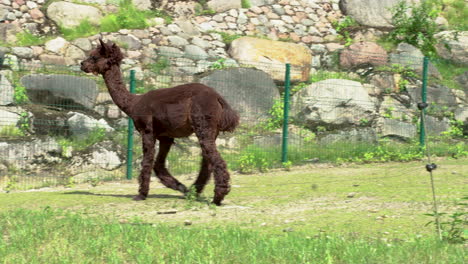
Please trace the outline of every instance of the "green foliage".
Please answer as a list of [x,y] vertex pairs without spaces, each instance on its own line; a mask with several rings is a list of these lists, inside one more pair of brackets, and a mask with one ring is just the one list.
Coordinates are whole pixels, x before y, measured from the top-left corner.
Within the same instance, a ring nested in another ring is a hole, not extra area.
[[60,27],[60,30],[64,38],[68,40],[73,40],[77,38],[90,36],[95,34],[99,32],[98,28],[97,26],[92,24],[88,19],[85,19],[79,22],[81,23],[78,26],[71,28]]
[[332,79],[343,79],[355,81],[363,83],[365,82],[359,75],[353,76],[346,72],[336,72],[319,70],[316,73],[311,75],[309,81],[311,83],[318,82],[323,80]]
[[31,121],[28,112],[23,112],[20,114],[20,118],[18,122],[18,126],[21,131],[25,134],[29,133],[31,128],[30,129]]
[[231,34],[224,32],[219,31],[215,31],[211,30],[213,31],[209,31],[209,33],[214,33],[218,34],[222,37],[223,41],[226,45],[230,45],[234,40],[239,38],[243,36],[235,34]]
[[246,150],[241,155],[239,159],[239,171],[240,173],[249,174],[255,172],[258,168],[258,171],[262,172],[266,172],[268,171],[271,164],[267,161],[266,157],[261,157],[263,156],[258,154],[260,154],[258,150],[254,145]]
[[[459,244],[464,244],[467,240],[467,236],[468,234],[466,228],[468,225],[468,213],[466,209],[468,205],[468,196],[465,196],[455,203],[458,209],[458,210],[450,214],[446,213],[440,213],[436,214],[435,212],[426,214],[425,215],[436,218],[439,217],[440,221],[440,226],[442,233],[442,239],[450,243]],[[436,220],[427,223],[426,225],[434,224],[438,229]]]
[[170,61],[167,57],[163,56],[159,56],[156,61],[156,62],[149,65],[149,69],[154,73],[157,75],[161,74],[162,71],[166,69],[170,66]]
[[346,16],[345,18],[340,21],[336,21],[332,23],[333,26],[339,35],[341,39],[345,41],[345,46],[350,46],[353,42],[353,40],[350,35],[350,29],[358,27],[359,25],[352,17]]
[[209,66],[209,69],[212,70],[220,70],[225,69],[231,67],[233,67],[228,64],[226,64],[226,58],[221,58],[219,59]]
[[16,36],[17,39],[16,46],[35,46],[44,44],[48,39],[49,38],[34,35],[28,31],[25,31],[18,33]]
[[28,102],[29,100],[28,96],[27,95],[26,88],[22,85],[15,85],[14,88],[14,100],[16,104],[23,104]]
[[429,78],[430,83],[437,83],[445,86],[449,88],[454,89],[463,90],[462,86],[456,79],[456,77],[462,74],[467,71],[468,71],[468,67],[466,66],[455,64],[453,62],[439,58],[432,58],[431,61],[441,74],[443,80],[433,78]]
[[10,138],[21,137],[25,135],[23,131],[18,128],[17,126],[13,125],[4,125],[0,126],[0,138]]
[[426,2],[432,4],[435,9],[439,10],[441,16],[448,20],[449,25],[449,29],[457,30],[462,31],[468,31],[468,20],[466,19],[468,16],[468,5],[466,4],[466,0],[426,0]]
[[251,8],[251,5],[250,0],[241,0],[241,7],[243,8],[247,8],[245,9]]
[[269,115],[270,117],[265,121],[260,123],[259,126],[260,128],[265,130],[270,131],[280,128],[283,124],[284,114],[284,101],[283,97],[280,99],[276,99],[273,104],[272,108],[269,111]]
[[438,31],[437,25],[434,21],[438,15],[438,10],[433,9],[432,5],[424,1],[420,4],[409,5],[404,1],[400,1],[392,10],[392,21],[394,28],[388,35],[389,39],[397,43],[405,42],[420,48],[423,53],[427,56],[431,56],[432,57],[436,55],[435,44],[438,42],[434,36]]
[[70,148],[75,151],[81,151],[86,149],[91,146],[104,140],[106,136],[106,130],[103,128],[97,127],[92,130],[92,131],[88,133],[86,137],[80,137],[62,138],[57,141],[62,149],[62,153],[64,153],[70,150]]
[[196,16],[205,15],[212,15],[216,13],[217,12],[210,8],[209,8],[207,4],[207,0],[200,0],[196,6],[195,7],[195,14]]
[[378,66],[374,71],[390,72],[402,75],[402,77],[409,78],[419,78],[419,77],[413,68],[399,64],[393,64],[389,66],[386,65],[382,66]]

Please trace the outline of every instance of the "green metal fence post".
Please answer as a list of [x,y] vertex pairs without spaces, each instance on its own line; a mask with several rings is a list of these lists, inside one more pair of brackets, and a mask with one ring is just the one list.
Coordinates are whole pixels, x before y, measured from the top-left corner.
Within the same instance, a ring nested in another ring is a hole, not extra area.
[[[133,121],[129,116],[128,120],[128,124],[127,145],[127,167],[126,176],[128,180],[132,179],[132,173],[133,165],[132,167],[133,161],[133,142],[134,126]],[[130,73],[130,93],[135,93],[135,70],[131,70]]]
[[[423,64],[422,84],[421,95],[422,103],[425,104],[427,103],[427,85],[428,65],[429,61],[428,57],[424,57]],[[421,109],[420,130],[420,135],[419,139],[421,148],[425,147],[425,140],[426,134],[424,120],[423,116],[425,113],[425,108],[424,108],[422,109]]]
[[289,63],[286,64],[285,81],[284,102],[283,128],[282,143],[282,155],[281,159],[282,163],[284,163],[288,161],[287,155],[288,149],[288,131],[289,115],[289,111],[290,89],[290,68],[291,68]]

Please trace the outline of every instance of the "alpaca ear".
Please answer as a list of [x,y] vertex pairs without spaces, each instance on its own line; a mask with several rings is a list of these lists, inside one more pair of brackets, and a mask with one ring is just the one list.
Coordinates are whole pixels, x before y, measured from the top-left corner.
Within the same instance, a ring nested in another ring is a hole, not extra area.
[[105,56],[106,55],[108,54],[108,48],[107,46],[102,39],[103,38],[99,38],[100,46],[99,52],[100,54]]

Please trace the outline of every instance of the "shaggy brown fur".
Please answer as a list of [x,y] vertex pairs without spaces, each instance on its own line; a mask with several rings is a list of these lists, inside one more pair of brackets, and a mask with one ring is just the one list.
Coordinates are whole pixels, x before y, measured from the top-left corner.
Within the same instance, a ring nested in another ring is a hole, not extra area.
[[[239,115],[229,105],[214,89],[199,83],[190,83],[166,89],[154,90],[142,95],[134,95],[127,90],[122,78],[120,67],[123,56],[118,46],[110,42],[106,44],[100,39],[100,45],[90,52],[90,56],[81,63],[81,70],[88,73],[102,74],[108,89],[113,100],[120,109],[133,119],[136,128],[142,137],[144,155],[141,172],[139,176],[139,194],[133,199],[142,201],[148,196],[151,172],[152,168],[156,175],[165,186],[184,193],[188,191],[186,187],[171,175],[165,166],[166,157],[174,141],[174,138],[187,137],[193,133],[198,137],[202,152],[202,158],[201,169],[194,185],[196,192],[200,194],[208,181],[212,172],[214,173],[215,186],[213,203],[219,205],[230,190],[230,177],[225,163],[216,147],[215,141],[220,131],[234,131],[239,122]],[[156,140],[159,140],[159,151],[154,162]]]

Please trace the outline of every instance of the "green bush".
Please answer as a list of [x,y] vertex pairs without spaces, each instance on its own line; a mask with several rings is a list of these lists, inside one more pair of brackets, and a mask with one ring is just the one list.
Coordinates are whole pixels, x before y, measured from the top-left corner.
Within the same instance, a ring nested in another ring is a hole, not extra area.
[[388,35],[389,39],[397,43],[405,42],[417,47],[427,56],[431,56],[432,57],[436,55],[435,44],[438,42],[434,36],[439,30],[435,21],[439,12],[428,2],[424,1],[420,4],[409,5],[404,1],[400,1],[392,10],[392,21],[394,28]]

